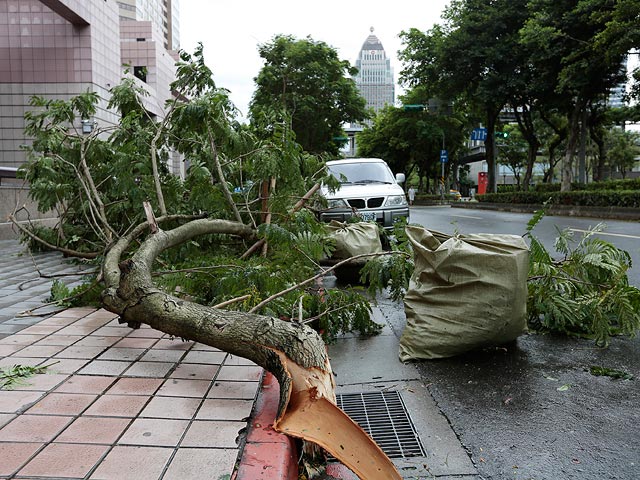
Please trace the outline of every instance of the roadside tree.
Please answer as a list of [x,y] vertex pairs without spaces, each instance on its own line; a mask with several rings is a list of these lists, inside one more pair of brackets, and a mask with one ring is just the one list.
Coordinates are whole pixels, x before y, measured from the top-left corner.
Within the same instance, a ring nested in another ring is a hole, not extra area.
[[354,80],[349,77],[357,72],[346,60],[340,60],[335,49],[323,42],[311,38],[297,39],[291,36],[277,35],[268,43],[259,46],[259,54],[265,63],[255,79],[256,87],[250,106],[251,122],[260,127],[269,126],[275,112],[279,112],[281,118],[288,118],[296,140],[305,151],[314,154],[326,153],[334,157],[338,155],[341,146],[338,139],[344,136],[343,123],[363,121],[367,116],[364,98],[360,96]]

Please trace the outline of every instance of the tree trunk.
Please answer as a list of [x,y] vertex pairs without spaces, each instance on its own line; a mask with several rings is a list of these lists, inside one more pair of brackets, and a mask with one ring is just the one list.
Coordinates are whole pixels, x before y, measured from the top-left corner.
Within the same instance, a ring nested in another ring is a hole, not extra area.
[[488,180],[487,193],[496,192],[497,188],[496,165],[497,152],[495,138],[495,130],[497,115],[489,109],[487,111],[487,137],[485,142],[486,150],[486,157],[488,172]]
[[569,133],[566,151],[562,163],[562,168],[561,191],[571,191],[572,175],[572,163],[579,134],[579,124],[581,108],[581,102],[576,101],[569,123]]
[[247,313],[220,310],[190,302],[167,294],[154,286],[151,280],[151,268],[154,261],[162,251],[181,244],[196,236],[210,233],[236,235],[249,239],[254,235],[253,230],[240,223],[221,220],[202,219],[193,221],[169,231],[159,231],[144,241],[130,259],[121,262],[120,258],[136,235],[142,231],[140,227],[118,241],[107,254],[104,266],[104,275],[107,286],[102,295],[102,301],[109,311],[119,314],[122,322],[134,328],[143,323],[171,335],[199,342],[251,360],[274,374],[280,384],[280,401],[274,428],[289,435],[311,441],[326,449],[363,479],[400,479],[401,477],[391,462],[377,445],[335,405],[335,385],[325,345],[318,333],[303,324]]
[[537,156],[537,154],[540,143],[536,135],[532,117],[532,113],[529,107],[523,104],[521,114],[516,106],[513,106],[513,111],[520,129],[524,137],[528,144],[527,163],[522,184],[522,189],[527,192],[533,173],[533,169]]

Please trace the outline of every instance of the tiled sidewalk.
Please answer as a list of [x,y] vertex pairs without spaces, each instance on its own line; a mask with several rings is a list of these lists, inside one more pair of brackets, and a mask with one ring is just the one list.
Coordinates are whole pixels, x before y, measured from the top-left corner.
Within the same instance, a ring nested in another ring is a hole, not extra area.
[[0,478],[23,479],[29,478],[118,479],[222,479],[232,477],[263,370],[251,362],[204,345],[172,339],[163,333],[144,326],[136,331],[118,324],[114,314],[106,311],[81,308],[65,311],[0,340],[0,366],[55,364],[48,368],[48,373],[34,376],[12,390],[0,389]]

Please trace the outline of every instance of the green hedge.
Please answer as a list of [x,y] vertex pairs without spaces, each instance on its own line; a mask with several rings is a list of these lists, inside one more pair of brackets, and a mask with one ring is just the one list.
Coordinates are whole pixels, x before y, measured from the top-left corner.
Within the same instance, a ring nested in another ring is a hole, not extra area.
[[[609,190],[623,191],[640,190],[640,178],[633,178],[635,179],[611,180],[599,182],[594,182],[585,184],[574,182],[571,187],[572,191],[579,191],[586,190],[590,191],[599,190]],[[560,192],[560,183],[556,183],[546,184],[545,183],[535,185],[534,190],[537,192]]]
[[[416,194],[414,203],[423,202],[437,202],[442,199],[441,195],[429,194]],[[446,201],[455,201],[457,200],[455,195],[445,194],[443,199]]]
[[640,208],[640,190],[601,190],[597,191],[589,190],[579,190],[567,192],[542,192],[532,191],[524,192],[490,193],[476,196],[478,202],[521,204],[541,204],[551,198],[551,204],[560,205],[607,207],[611,206],[620,207]]

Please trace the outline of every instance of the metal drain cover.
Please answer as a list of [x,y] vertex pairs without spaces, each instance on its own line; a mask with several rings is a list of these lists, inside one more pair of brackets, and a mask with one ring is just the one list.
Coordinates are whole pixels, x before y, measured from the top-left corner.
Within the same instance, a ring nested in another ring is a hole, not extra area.
[[400,395],[398,391],[387,391],[383,392],[370,392],[350,394],[337,394],[337,404],[348,416],[362,427],[390,458],[401,458],[425,456],[425,452],[420,442],[415,429]]

